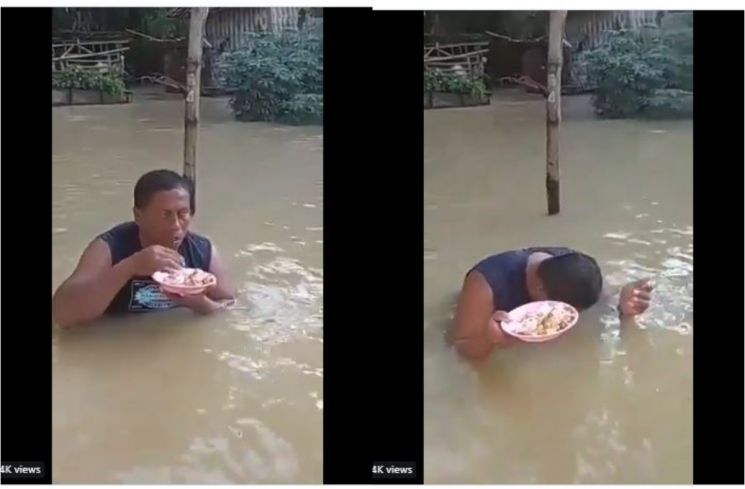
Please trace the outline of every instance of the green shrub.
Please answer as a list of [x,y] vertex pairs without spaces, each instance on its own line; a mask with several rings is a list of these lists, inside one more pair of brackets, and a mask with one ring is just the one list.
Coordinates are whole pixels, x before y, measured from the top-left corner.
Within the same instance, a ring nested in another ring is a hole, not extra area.
[[217,72],[221,85],[235,90],[229,103],[236,118],[245,121],[274,121],[293,124],[322,124],[323,112],[323,51],[322,22],[315,21],[298,31],[251,33],[246,48],[224,54],[217,63]]
[[444,92],[473,95],[482,98],[486,92],[486,87],[483,81],[479,79],[474,79],[467,76],[435,69],[436,70],[429,70],[424,72],[424,92]]
[[648,104],[645,109],[645,115],[650,118],[669,118],[692,117],[693,113],[693,96],[692,92],[678,89],[657,89],[648,97]]
[[121,97],[126,89],[124,81],[120,74],[112,73],[103,73],[92,71],[77,69],[72,69],[53,73],[52,80],[52,88],[67,88],[82,89],[99,90],[107,94],[117,97]]
[[598,116],[610,118],[639,117],[686,117],[691,115],[693,84],[692,22],[683,17],[683,22],[669,28],[640,31],[623,30],[609,32],[604,43],[597,48],[580,54],[577,62],[587,74],[589,80],[597,87],[593,97],[593,104]]

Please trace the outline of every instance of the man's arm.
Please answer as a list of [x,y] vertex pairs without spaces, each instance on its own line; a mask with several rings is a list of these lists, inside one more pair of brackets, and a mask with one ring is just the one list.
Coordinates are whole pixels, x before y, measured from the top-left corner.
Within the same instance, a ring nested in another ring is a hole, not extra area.
[[490,286],[479,272],[473,270],[466,278],[460,295],[455,318],[455,326],[452,335],[452,341],[459,353],[472,359],[482,359],[489,355],[496,345],[508,343],[507,339],[493,320],[494,310],[494,301]]
[[125,259],[113,266],[111,264],[111,254],[108,246],[102,239],[95,239],[84,251],[74,272],[58,288],[54,295],[52,304],[53,318],[60,327],[71,327],[94,319],[102,315],[117,293],[127,282],[132,277],[134,268],[131,259]]
[[217,301],[234,299],[235,293],[231,282],[229,279],[226,268],[224,265],[216,247],[212,245],[211,257],[209,271],[211,273],[217,278],[217,285],[207,291],[207,296],[211,299]]
[[633,317],[642,313],[647,310],[650,304],[652,292],[654,288],[654,282],[650,279],[641,279],[629,283],[622,287],[605,287],[601,296],[600,301],[607,304],[615,309],[621,318],[633,322]]

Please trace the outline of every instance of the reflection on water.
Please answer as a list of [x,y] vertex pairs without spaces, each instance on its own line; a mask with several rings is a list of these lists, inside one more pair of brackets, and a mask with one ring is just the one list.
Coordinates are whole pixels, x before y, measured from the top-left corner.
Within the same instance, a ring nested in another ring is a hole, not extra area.
[[[690,483],[692,478],[692,336],[693,332],[692,161],[691,122],[598,121],[591,116],[585,97],[567,97],[561,136],[562,210],[560,216],[545,217],[545,107],[543,101],[527,95],[500,94],[489,108],[425,112],[425,233],[424,250],[425,278],[425,482],[436,483]],[[493,252],[533,245],[567,245],[596,256],[610,285],[620,285],[636,278],[653,277],[657,285],[653,304],[636,327],[626,328],[608,308],[597,306],[586,313],[572,332],[552,343],[497,350],[485,365],[477,370],[459,359],[443,340],[466,269]]]
[[[58,483],[226,483],[283,482],[318,483],[322,482],[323,338],[322,190],[322,136],[320,128],[300,128],[232,122],[223,99],[202,99],[202,122],[195,229],[213,238],[239,287],[238,305],[220,315],[200,319],[183,310],[104,320],[87,330],[53,334],[53,422],[54,480]],[[179,169],[182,156],[183,103],[179,98],[155,97],[128,105],[56,108],[53,112],[53,234],[54,242],[53,289],[71,272],[81,251],[94,235],[131,216],[131,189],[141,173],[159,167]]]

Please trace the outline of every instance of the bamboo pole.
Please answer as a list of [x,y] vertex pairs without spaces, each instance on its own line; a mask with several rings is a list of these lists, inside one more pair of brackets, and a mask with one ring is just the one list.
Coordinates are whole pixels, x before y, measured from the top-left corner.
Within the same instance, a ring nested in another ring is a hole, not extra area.
[[209,8],[191,8],[188,39],[188,53],[186,71],[185,124],[184,153],[183,175],[191,181],[191,212],[196,213],[196,179],[197,147],[199,123],[200,80],[201,74],[202,41],[204,26]]
[[567,11],[550,11],[547,74],[547,101],[546,105],[547,125],[547,150],[546,173],[546,183],[548,210],[548,215],[554,215],[560,213],[559,146],[559,133],[561,118],[561,81],[562,59],[562,42]]

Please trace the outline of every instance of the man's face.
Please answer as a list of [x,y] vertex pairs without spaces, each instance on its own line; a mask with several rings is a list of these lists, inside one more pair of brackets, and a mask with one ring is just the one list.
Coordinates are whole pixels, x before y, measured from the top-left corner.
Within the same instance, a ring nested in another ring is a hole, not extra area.
[[536,284],[532,288],[528,286],[528,294],[531,300],[535,301],[539,301],[550,300],[544,288],[542,281],[538,280]]
[[134,208],[135,220],[145,236],[155,244],[175,249],[179,247],[187,233],[191,218],[190,201],[190,194],[183,187],[171,190],[156,192],[142,209]]

